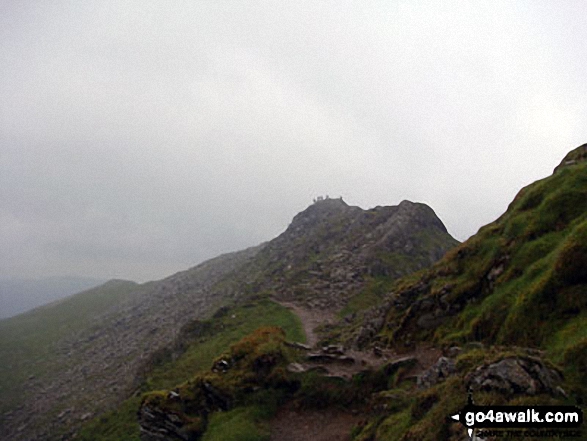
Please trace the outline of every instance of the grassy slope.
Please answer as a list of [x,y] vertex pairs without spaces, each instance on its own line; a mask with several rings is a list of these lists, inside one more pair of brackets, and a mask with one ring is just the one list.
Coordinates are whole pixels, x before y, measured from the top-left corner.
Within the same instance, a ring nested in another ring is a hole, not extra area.
[[134,293],[138,286],[135,282],[111,281],[101,286],[5,320],[0,321],[0,393],[0,410],[12,408],[18,401],[24,383],[32,376],[41,381],[46,373],[51,370],[56,358],[55,343],[65,337],[72,335],[85,329],[90,318],[105,311],[117,302],[122,302]]
[[[400,294],[419,290],[419,299],[428,299],[437,304],[447,303],[451,305],[451,313],[442,325],[433,330],[419,329],[416,324],[418,305],[407,312],[393,310],[388,318],[389,325],[385,335],[395,343],[401,343],[409,333],[421,340],[433,340],[440,344],[459,344],[474,340],[488,343],[509,344],[547,348],[553,348],[563,340],[557,333],[564,332],[566,339],[579,340],[584,336],[587,280],[587,216],[587,164],[583,163],[561,170],[551,177],[535,183],[522,190],[501,218],[480,230],[478,234],[450,252],[430,270],[400,281],[396,290]],[[426,285],[425,289],[415,289],[419,285]]]
[[[214,359],[226,351],[228,347],[261,326],[280,326],[285,332],[288,340],[304,342],[305,338],[301,322],[290,310],[268,300],[261,301],[242,306],[224,309],[207,323],[211,324],[198,336],[189,341],[183,353],[175,360],[165,359],[158,361],[149,367],[141,390],[145,392],[162,389],[170,389],[192,378],[197,372],[209,370]],[[139,441],[139,430],[136,417],[140,402],[140,397],[134,396],[125,401],[119,408],[85,424],[77,437],[81,440],[101,440],[106,441],[129,440]],[[206,440],[229,439],[225,438],[227,431],[237,433],[244,426],[250,431],[257,427],[254,421],[263,410],[253,408],[235,410],[214,418],[211,424],[210,433],[206,435]]]
[[[418,292],[417,299],[438,305],[446,302],[456,308],[440,327],[422,330],[417,324],[422,304],[413,299],[407,310],[391,310],[382,338],[400,346],[409,341],[433,341],[442,346],[462,345],[470,341],[483,341],[490,349],[465,352],[457,361],[459,372],[453,379],[427,390],[405,398],[403,405],[371,422],[357,440],[416,440],[450,439],[451,426],[438,423],[465,404],[464,376],[477,365],[497,360],[516,350],[514,346],[528,346],[543,349],[548,360],[561,368],[566,380],[564,387],[571,395],[567,403],[585,403],[587,399],[587,162],[559,169],[553,176],[530,185],[522,190],[511,204],[506,213],[493,223],[481,229],[479,233],[449,253],[431,269],[402,280],[395,289],[398,294]],[[475,397],[478,404],[547,404],[557,401],[549,396],[527,397],[521,396],[505,397],[494,394],[480,394]]]
[[[495,286],[486,297],[468,306],[456,323],[451,323],[439,331],[439,337],[445,335],[448,340],[461,336],[502,343],[538,346],[548,346],[548,339],[570,321],[583,320],[579,313],[587,306],[585,291],[587,259],[585,246],[587,235],[587,163],[570,169],[563,169],[556,175],[526,188],[511,205],[510,209],[502,218],[482,232],[481,240],[488,244],[485,258],[479,260],[506,260],[504,271],[495,282]],[[457,329],[456,333],[452,336],[449,329]]]

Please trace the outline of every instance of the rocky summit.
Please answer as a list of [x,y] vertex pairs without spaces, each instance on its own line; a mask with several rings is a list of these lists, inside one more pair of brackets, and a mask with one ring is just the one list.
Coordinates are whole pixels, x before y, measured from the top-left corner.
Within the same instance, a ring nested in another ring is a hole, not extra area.
[[279,300],[302,302],[311,308],[322,308],[337,311],[362,290],[368,282],[377,279],[394,280],[402,276],[429,266],[458,243],[449,233],[431,208],[424,204],[405,201],[396,206],[381,206],[366,210],[346,204],[341,198],[331,199],[326,198],[317,201],[295,217],[285,232],[267,244],[259,253],[255,261],[259,270],[254,285],[257,291],[270,291]]

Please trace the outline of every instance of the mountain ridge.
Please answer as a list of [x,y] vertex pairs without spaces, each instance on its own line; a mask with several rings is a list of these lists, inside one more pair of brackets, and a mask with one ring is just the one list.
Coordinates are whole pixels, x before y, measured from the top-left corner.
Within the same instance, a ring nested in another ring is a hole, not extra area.
[[[410,253],[420,253],[420,261],[414,264],[419,268],[430,264],[455,243],[432,210],[422,205],[404,202],[398,207],[379,207],[368,211],[349,206],[341,200],[318,201],[296,216],[288,228],[275,239],[242,251],[222,255],[158,281],[126,286],[128,292],[108,307],[87,318],[83,325],[48,342],[53,354],[47,361],[28,368],[26,349],[18,361],[22,374],[19,381],[4,385],[3,395],[15,398],[24,407],[17,412],[0,413],[0,422],[9,429],[10,439],[48,439],[64,427],[73,427],[114,406],[139,388],[142,376],[136,374],[148,368],[152,356],[182,338],[181,330],[192,321],[208,318],[216,310],[231,302],[247,302],[250,298],[288,297],[289,287],[317,293],[313,300],[323,307],[339,309],[361,290],[374,271],[397,271],[403,274],[413,270],[408,264]],[[48,307],[44,312],[61,311],[81,297]],[[369,246],[363,246],[364,230],[376,225]],[[398,254],[404,259],[397,262],[384,261],[399,243]],[[409,233],[410,222],[419,219],[423,222],[413,222],[422,237]],[[25,348],[28,336],[33,339],[33,330],[20,339]],[[50,364],[55,375],[37,373],[47,368]],[[83,401],[89,390],[93,390],[92,403]],[[311,273],[318,267],[329,270],[318,276]],[[105,288],[115,296],[116,287],[111,284]],[[18,321],[9,321],[4,324],[5,330]],[[308,251],[313,249],[314,259],[307,259]],[[0,409],[4,411],[11,408],[0,402]],[[36,316],[25,314],[23,320]],[[422,238],[431,238],[426,245]],[[292,273],[287,266],[296,266]],[[329,289],[320,294],[327,284]],[[43,429],[37,427],[42,420]]]
[[34,279],[12,278],[0,280],[0,320],[17,315],[77,293],[103,284],[106,280],[82,277],[47,277]]

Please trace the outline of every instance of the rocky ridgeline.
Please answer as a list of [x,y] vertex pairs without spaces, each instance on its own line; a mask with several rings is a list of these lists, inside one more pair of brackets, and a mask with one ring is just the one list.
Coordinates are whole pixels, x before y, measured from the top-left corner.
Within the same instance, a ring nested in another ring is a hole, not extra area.
[[363,288],[368,277],[383,276],[394,279],[429,266],[459,242],[450,236],[432,209],[424,204],[403,201],[398,206],[378,207],[368,210],[347,205],[342,199],[325,199],[318,201],[296,216],[285,232],[265,246],[255,260],[258,276],[255,282],[256,289],[270,291],[278,300],[300,302],[311,308],[338,310]]
[[160,281],[140,285],[126,301],[95,317],[84,329],[55,343],[54,349],[58,356],[47,375],[41,379],[31,378],[23,389],[23,405],[3,420],[9,439],[48,439],[62,428],[75,428],[79,423],[113,407],[136,389],[141,381],[137,373],[143,371],[151,356],[159,349],[172,346],[182,326],[192,320],[202,318],[230,301],[252,295],[270,295],[281,301],[293,301],[309,308],[336,312],[364,287],[369,278],[383,276],[393,279],[430,265],[457,243],[447,232],[445,227],[428,206],[407,201],[393,207],[378,207],[368,210],[349,206],[341,199],[327,199],[317,201],[295,217],[285,232],[271,241],[258,247],[222,256]]

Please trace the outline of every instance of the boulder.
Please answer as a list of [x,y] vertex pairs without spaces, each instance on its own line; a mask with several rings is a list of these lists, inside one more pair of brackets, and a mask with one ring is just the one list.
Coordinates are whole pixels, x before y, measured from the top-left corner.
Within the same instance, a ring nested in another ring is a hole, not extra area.
[[480,366],[466,378],[467,385],[470,390],[497,391],[508,395],[521,393],[528,395],[533,395],[541,393],[547,393],[554,396],[565,394],[559,385],[562,381],[562,375],[556,370],[545,365],[539,358],[531,357],[515,357],[508,357],[492,364]]
[[424,372],[418,377],[417,384],[419,388],[429,388],[443,381],[456,372],[456,367],[454,362],[452,359],[445,357],[440,357],[434,365]]
[[189,441],[189,435],[182,430],[186,422],[181,417],[174,413],[165,412],[155,407],[147,406],[141,406],[138,416],[140,427],[140,435],[141,441]]
[[383,366],[382,370],[386,376],[391,376],[401,368],[410,368],[417,364],[418,360],[414,357],[409,356],[407,357],[403,357],[390,362]]

